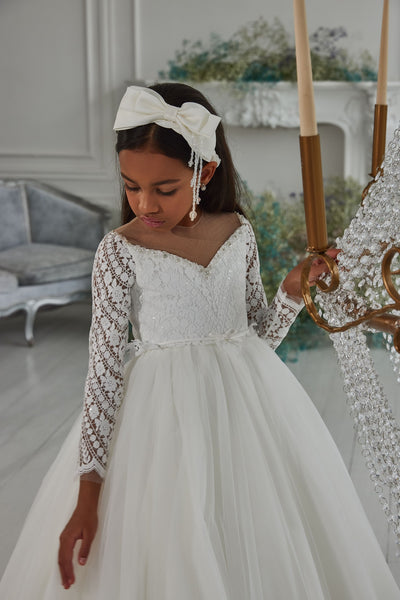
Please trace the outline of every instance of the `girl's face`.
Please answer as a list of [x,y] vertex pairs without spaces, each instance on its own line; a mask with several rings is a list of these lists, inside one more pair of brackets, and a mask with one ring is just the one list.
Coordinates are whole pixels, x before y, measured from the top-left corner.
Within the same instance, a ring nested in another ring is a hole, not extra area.
[[[130,207],[146,228],[168,231],[178,225],[185,226],[193,225],[196,221],[190,221],[189,215],[192,205],[193,194],[190,182],[194,171],[179,160],[145,150],[122,150],[119,154],[121,175],[124,181],[126,193]],[[216,169],[216,163],[210,162],[203,167],[201,178],[201,183],[208,183]],[[197,214],[200,215],[198,207]]]

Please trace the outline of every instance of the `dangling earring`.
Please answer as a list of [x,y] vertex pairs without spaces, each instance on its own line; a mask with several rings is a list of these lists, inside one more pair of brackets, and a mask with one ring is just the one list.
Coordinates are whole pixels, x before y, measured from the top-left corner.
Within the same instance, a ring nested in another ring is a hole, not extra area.
[[199,192],[201,185],[200,179],[203,165],[203,160],[201,156],[196,152],[195,153],[192,148],[191,158],[190,156],[189,167],[193,166],[193,175],[190,184],[192,188],[193,192],[193,196],[192,209],[189,215],[190,220],[193,221],[196,219],[197,214],[196,207],[200,202]]
[[197,191],[196,197],[195,195],[193,195],[192,208],[191,212],[189,213],[189,217],[191,221],[194,221],[195,220],[197,216],[196,205],[198,205],[200,201],[200,198]]
[[196,219],[197,215],[197,213],[195,209],[195,204],[193,204],[191,212],[189,213],[189,217],[191,221],[194,221]]
[[[196,219],[197,215],[196,209],[196,205],[199,205],[201,199],[197,193],[197,197],[195,198],[194,196],[193,200],[192,209],[190,213],[189,214],[191,221],[194,221]],[[206,184],[201,184],[200,188],[202,192],[206,190]]]

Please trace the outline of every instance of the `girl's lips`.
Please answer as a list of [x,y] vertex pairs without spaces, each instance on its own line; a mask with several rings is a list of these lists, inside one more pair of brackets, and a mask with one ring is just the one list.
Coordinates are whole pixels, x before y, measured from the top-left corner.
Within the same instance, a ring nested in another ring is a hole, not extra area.
[[147,225],[151,226],[152,227],[157,227],[163,224],[165,221],[154,219],[149,218],[142,216],[144,217],[140,217],[143,222]]

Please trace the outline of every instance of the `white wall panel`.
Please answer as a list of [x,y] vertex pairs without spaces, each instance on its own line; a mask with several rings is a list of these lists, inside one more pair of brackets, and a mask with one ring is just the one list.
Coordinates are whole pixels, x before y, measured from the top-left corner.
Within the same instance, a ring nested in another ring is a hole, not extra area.
[[7,48],[7,52],[0,53],[0,69],[7,74],[7,85],[3,88],[1,108],[2,120],[0,147],[0,155],[28,156],[32,155],[69,157],[74,156],[86,156],[90,153],[87,67],[88,59],[86,44],[88,23],[86,17],[85,3],[78,0],[66,3],[42,0],[32,3],[16,2],[14,11],[5,11],[0,20],[0,37],[2,46]]
[[111,203],[115,190],[115,171],[113,122],[117,100],[123,87],[123,81],[131,77],[134,63],[133,0],[19,0],[15,2],[8,0],[0,4],[0,78],[2,82],[0,94],[0,177],[32,177],[46,181],[105,204]]

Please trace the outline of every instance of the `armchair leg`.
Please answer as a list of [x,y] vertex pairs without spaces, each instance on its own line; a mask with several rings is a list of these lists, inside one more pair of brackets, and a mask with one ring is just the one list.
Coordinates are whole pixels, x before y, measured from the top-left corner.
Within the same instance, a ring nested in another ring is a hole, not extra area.
[[43,306],[60,306],[74,302],[84,300],[90,297],[90,292],[86,291],[77,291],[61,297],[52,297],[33,300],[29,300],[19,307],[24,309],[26,313],[25,328],[25,336],[28,346],[32,347],[34,344],[33,328],[37,312]]
[[25,330],[25,338],[27,343],[31,348],[34,344],[34,340],[33,331],[34,322],[39,305],[36,301],[31,300],[26,303],[25,308],[26,313]]

